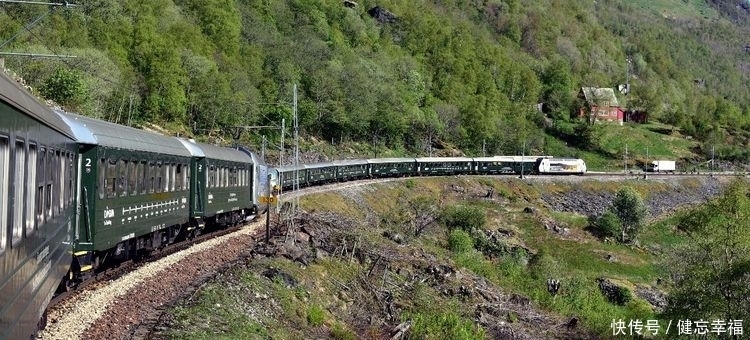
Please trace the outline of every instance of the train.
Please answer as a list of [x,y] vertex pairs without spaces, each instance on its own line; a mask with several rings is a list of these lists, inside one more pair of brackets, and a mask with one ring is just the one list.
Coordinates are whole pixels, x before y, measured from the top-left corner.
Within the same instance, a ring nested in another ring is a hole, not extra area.
[[292,189],[296,186],[302,187],[319,185],[329,183],[371,178],[464,175],[499,175],[503,174],[524,175],[584,175],[587,171],[585,160],[573,158],[556,158],[552,156],[494,156],[473,158],[465,157],[388,158],[349,160],[312,164],[304,164],[296,166],[286,166],[272,169],[276,174],[282,190]]
[[65,291],[88,279],[101,268],[129,259],[136,259],[172,243],[197,236],[210,228],[227,226],[251,220],[260,213],[261,198],[299,186],[312,186],[332,182],[396,176],[419,176],[481,174],[586,174],[584,160],[537,156],[454,157],[345,160],[296,166],[269,167],[255,152],[240,146],[222,147],[120,125],[48,107],[37,100],[28,90],[0,71],[0,339],[31,339],[45,323],[46,308],[56,292]]

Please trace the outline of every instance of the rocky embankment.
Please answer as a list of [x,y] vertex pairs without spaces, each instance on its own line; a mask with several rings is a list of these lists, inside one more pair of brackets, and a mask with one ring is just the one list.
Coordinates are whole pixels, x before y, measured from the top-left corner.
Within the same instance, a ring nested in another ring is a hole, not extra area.
[[[661,179],[645,182],[635,183],[634,185],[646,186],[653,181],[653,190],[649,191],[643,198],[651,217],[658,217],[671,212],[678,208],[688,205],[702,203],[720,194],[728,179],[712,177],[697,178],[688,185],[684,184],[678,179]],[[541,198],[546,206],[555,211],[566,212],[572,212],[588,216],[598,216],[602,214],[610,207],[616,192],[601,190],[597,191],[578,188],[573,188],[572,190],[560,192],[549,192],[543,193]]]

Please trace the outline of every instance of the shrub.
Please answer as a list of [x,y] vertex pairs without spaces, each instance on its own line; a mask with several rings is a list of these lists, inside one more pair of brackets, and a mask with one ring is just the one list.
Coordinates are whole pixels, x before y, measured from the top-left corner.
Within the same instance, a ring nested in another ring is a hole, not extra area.
[[618,217],[611,211],[608,211],[599,217],[593,219],[591,228],[593,233],[596,236],[602,239],[607,238],[619,238],[621,233],[621,223]]
[[405,186],[409,189],[412,189],[416,187],[416,182],[412,179],[408,179],[404,181]]
[[353,332],[344,325],[337,323],[336,322],[330,331],[332,338],[338,340],[355,340],[356,336]]
[[325,313],[322,308],[316,305],[315,305],[308,307],[307,314],[307,320],[310,325],[315,326],[319,326],[324,323],[323,322],[325,318]]
[[450,232],[448,239],[449,247],[451,251],[459,253],[468,251],[473,249],[474,244],[472,238],[466,231],[455,229]]
[[479,340],[485,338],[485,330],[477,326],[470,320],[466,320],[462,318],[457,314],[453,312],[445,312],[438,314],[415,313],[412,317],[414,321],[409,338],[410,339],[446,339],[467,340],[474,339]]
[[470,233],[474,229],[483,227],[486,221],[486,217],[483,210],[477,207],[463,206],[452,206],[443,211],[440,218],[441,221],[449,230],[460,229]]

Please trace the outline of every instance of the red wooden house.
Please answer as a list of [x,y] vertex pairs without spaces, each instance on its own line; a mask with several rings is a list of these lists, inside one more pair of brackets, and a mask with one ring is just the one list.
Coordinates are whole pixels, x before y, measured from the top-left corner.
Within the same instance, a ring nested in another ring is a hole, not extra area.
[[592,123],[599,121],[604,121],[615,122],[622,125],[624,120],[624,112],[619,103],[612,88],[604,88],[582,87],[578,97],[582,99],[584,104],[579,110],[579,117],[586,118]]

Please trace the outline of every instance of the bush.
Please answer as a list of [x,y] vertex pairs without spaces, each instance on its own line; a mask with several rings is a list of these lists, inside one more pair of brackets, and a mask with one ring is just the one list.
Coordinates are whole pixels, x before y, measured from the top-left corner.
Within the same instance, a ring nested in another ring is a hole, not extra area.
[[453,312],[445,312],[438,314],[433,314],[417,313],[412,315],[414,322],[408,339],[448,339],[465,340],[474,339],[479,340],[485,338],[485,330],[477,326],[470,320],[466,320],[462,318],[457,314]]
[[463,206],[452,206],[445,210],[441,215],[440,220],[449,230],[460,229],[470,233],[474,229],[482,228],[487,220],[483,210],[477,207]]
[[312,326],[318,326],[322,325],[325,318],[325,314],[323,310],[323,309],[316,305],[312,305],[314,306],[309,307],[307,311],[307,319],[308,323]]
[[451,251],[459,253],[468,251],[473,249],[474,244],[472,238],[466,231],[455,229],[450,232],[448,239],[449,247]]
[[609,237],[612,238],[619,238],[620,236],[622,226],[620,220],[612,211],[608,211],[599,217],[594,219],[592,227],[593,234],[598,237],[602,239]]
[[337,323],[331,328],[330,333],[332,338],[338,340],[355,340],[356,336],[353,332],[344,325]]

